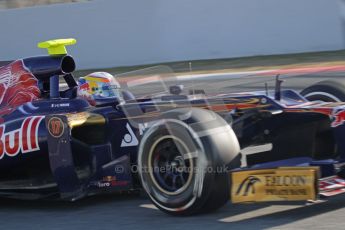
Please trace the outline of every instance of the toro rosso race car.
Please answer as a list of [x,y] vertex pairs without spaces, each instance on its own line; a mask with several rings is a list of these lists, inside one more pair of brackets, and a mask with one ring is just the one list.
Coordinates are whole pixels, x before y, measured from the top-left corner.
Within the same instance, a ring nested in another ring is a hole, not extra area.
[[[326,82],[307,88],[302,95],[292,90],[281,90],[278,78],[275,91],[236,93],[208,96],[199,91],[190,95],[182,95],[180,86],[170,86],[170,93],[147,98],[135,98],[126,85],[109,74],[100,72],[85,76],[76,81],[71,73],[76,69],[74,59],[67,54],[65,46],[75,44],[75,39],[61,39],[39,43],[39,47],[48,49],[49,55],[22,59],[2,64],[0,70],[0,196],[23,199],[61,199],[74,201],[86,196],[110,192],[123,192],[144,189],[153,203],[161,210],[174,215],[185,215],[215,210],[230,200],[234,203],[268,201],[301,200],[316,200],[320,195],[327,196],[339,194],[345,191],[345,185],[343,164],[345,157],[345,103],[341,102],[345,91],[338,85]],[[265,146],[269,148],[253,154],[243,155],[240,150],[249,146]],[[68,87],[60,91],[61,81]]]

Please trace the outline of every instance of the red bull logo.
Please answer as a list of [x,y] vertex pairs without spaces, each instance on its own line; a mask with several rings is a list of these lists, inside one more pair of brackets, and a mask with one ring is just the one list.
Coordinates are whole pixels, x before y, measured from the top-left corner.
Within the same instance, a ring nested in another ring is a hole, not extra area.
[[6,155],[10,157],[14,157],[20,152],[24,154],[30,152],[36,151],[40,149],[38,142],[38,129],[41,122],[44,118],[44,116],[32,116],[34,117],[29,117],[24,120],[20,128],[6,133],[4,133],[5,125],[0,125],[0,160]]
[[332,127],[336,127],[342,125],[345,121],[345,110],[341,110],[339,111],[334,113],[333,116],[334,120],[333,120],[331,125]]

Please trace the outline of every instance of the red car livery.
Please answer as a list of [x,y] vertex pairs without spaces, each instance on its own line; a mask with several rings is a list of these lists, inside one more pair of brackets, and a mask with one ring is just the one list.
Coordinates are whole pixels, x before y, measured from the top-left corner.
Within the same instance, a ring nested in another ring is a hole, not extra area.
[[36,100],[40,97],[40,90],[38,86],[38,81],[32,73],[26,69],[24,65],[22,60],[18,60],[0,69],[0,116],[10,114],[13,110],[13,109],[23,104],[31,101]]

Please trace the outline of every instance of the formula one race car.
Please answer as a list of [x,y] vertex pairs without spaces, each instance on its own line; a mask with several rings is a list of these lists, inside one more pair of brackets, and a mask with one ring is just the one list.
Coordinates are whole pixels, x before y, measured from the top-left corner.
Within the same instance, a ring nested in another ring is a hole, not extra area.
[[[0,195],[4,197],[26,199],[39,199],[58,198],[72,201],[89,195],[111,192],[144,189],[152,201],[159,209],[174,215],[184,215],[215,210],[230,200],[235,203],[286,200],[315,200],[320,194],[326,196],[342,193],[345,187],[343,164],[345,157],[344,135],[345,131],[345,102],[328,102],[336,97],[329,93],[327,101],[317,85],[305,90],[304,95],[317,101],[310,101],[293,90],[281,90],[278,78],[275,91],[225,94],[212,96],[202,94],[182,95],[180,86],[170,86],[170,93],[149,98],[135,98],[117,79],[106,73],[95,73],[79,79],[78,85],[72,74],[75,69],[74,59],[66,53],[65,46],[75,44],[75,39],[61,39],[40,43],[39,47],[48,49],[49,56],[30,57],[6,63],[0,68]],[[265,150],[244,156],[240,150],[250,146],[269,146]],[[67,85],[67,90],[60,90],[61,80]]]

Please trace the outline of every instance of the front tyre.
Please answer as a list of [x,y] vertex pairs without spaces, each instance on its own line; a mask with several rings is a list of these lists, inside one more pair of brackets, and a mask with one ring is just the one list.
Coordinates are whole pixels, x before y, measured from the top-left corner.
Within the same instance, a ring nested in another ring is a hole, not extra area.
[[168,112],[145,133],[139,147],[138,162],[140,176],[143,187],[154,204],[163,211],[173,215],[188,215],[203,212],[212,211],[224,205],[229,198],[230,194],[229,187],[229,176],[225,166],[235,167],[239,167],[238,155],[239,151],[239,145],[236,137],[230,126],[218,115],[211,111],[193,108],[191,109],[179,109]]

